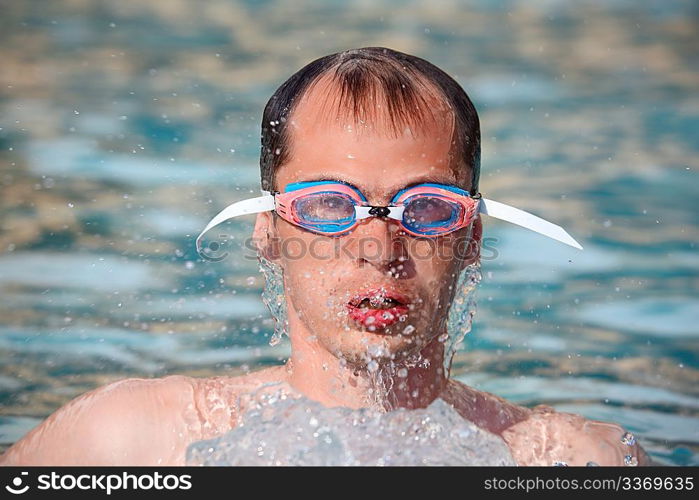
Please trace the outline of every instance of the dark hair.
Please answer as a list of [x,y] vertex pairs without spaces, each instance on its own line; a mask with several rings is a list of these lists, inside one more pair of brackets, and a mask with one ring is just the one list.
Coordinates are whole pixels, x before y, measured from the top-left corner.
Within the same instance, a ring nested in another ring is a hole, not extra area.
[[323,76],[334,70],[332,77],[341,90],[340,107],[344,104],[353,110],[355,120],[361,118],[361,113],[373,109],[368,100],[379,92],[383,95],[394,132],[408,125],[418,126],[434,112],[434,105],[425,99],[425,95],[437,93],[437,97],[451,108],[455,119],[451,150],[455,159],[456,179],[462,178],[458,169],[470,168],[471,174],[470,190],[472,194],[477,192],[480,172],[480,131],[478,114],[467,94],[453,78],[431,63],[421,58],[383,47],[367,47],[343,51],[319,58],[306,65],[282,84],[268,101],[263,112],[260,163],[262,189],[269,191],[276,189],[273,178],[277,168],[289,160],[292,146],[286,124],[297,103],[307,90]]

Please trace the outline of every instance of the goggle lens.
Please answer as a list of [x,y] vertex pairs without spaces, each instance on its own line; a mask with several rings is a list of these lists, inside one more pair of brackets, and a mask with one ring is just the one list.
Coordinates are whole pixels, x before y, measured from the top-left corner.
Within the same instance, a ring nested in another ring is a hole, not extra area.
[[294,202],[294,212],[296,213],[300,223],[309,228],[314,228],[324,231],[338,231],[351,225],[355,219],[355,201],[350,196],[343,193],[333,192],[320,192],[318,193],[311,193],[298,198]]
[[447,199],[438,195],[416,195],[405,200],[405,209],[403,213],[403,222],[407,228],[414,232],[422,234],[436,234],[441,233],[451,228],[458,222],[463,211],[462,205],[458,203]]

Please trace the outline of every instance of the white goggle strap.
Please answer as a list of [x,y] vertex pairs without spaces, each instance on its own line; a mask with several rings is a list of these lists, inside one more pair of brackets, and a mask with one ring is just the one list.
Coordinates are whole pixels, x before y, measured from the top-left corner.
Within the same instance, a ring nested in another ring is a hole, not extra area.
[[[516,224],[581,250],[584,248],[561,227],[534,215],[506,204],[484,198],[481,198],[479,204],[479,213],[487,215]],[[196,239],[197,252],[200,252],[200,241],[204,234],[213,227],[229,219],[239,216],[273,210],[276,208],[274,195],[267,191],[262,190],[263,196],[235,202],[221,210],[206,226]],[[389,217],[398,220],[402,220],[404,207],[389,207]],[[357,219],[364,219],[372,215],[368,213],[371,207],[355,206]]]
[[490,216],[516,224],[581,250],[584,248],[561,227],[525,211],[516,208],[503,203],[483,198],[481,198],[479,205],[479,212]]
[[275,199],[273,195],[266,191],[262,191],[263,196],[239,201],[233,203],[221,210],[206,226],[196,239],[196,249],[200,254],[200,240],[205,233],[213,227],[229,219],[239,216],[267,211],[275,209]]
[[[481,198],[479,204],[479,213],[504,220],[521,226],[576,248],[582,250],[582,246],[574,239],[561,227],[545,220],[532,214],[508,205],[492,200]],[[390,211],[388,217],[398,220],[402,220],[404,206],[398,207],[388,207]],[[359,206],[355,207],[357,219],[364,219],[370,217],[369,211],[372,207]]]

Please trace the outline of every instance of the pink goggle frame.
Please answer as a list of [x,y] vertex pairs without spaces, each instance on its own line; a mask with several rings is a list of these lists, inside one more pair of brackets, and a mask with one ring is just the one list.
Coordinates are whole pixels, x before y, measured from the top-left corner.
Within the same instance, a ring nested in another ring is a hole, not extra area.
[[[298,183],[287,186],[287,192],[275,194],[275,212],[285,220],[293,224],[324,235],[338,235],[350,231],[365,219],[376,216],[384,216],[398,221],[405,232],[417,237],[438,237],[454,231],[471,223],[478,214],[478,205],[480,197],[470,197],[467,191],[452,187],[443,188],[438,185],[428,183],[404,189],[398,192],[391,201],[390,206],[371,206],[360,192],[351,186],[341,183],[329,183],[321,182]],[[346,194],[356,202],[353,223],[344,225],[341,229],[319,229],[307,223],[299,213],[295,201],[309,195],[328,192]],[[441,225],[438,230],[431,232],[416,232],[404,223],[404,202],[418,195],[425,195],[444,198],[461,206],[458,216],[447,225]]]

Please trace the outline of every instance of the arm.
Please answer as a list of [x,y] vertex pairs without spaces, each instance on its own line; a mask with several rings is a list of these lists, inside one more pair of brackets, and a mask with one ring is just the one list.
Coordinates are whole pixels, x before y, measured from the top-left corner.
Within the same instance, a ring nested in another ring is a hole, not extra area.
[[60,408],[6,451],[0,458],[0,465],[184,465],[184,450],[192,430],[197,430],[196,408],[192,403],[192,386],[184,376],[170,376],[159,379],[143,379],[133,378],[114,382],[81,395]]
[[503,432],[502,437],[510,447],[513,456],[519,465],[551,466],[556,462],[563,462],[571,466],[585,466],[590,462],[603,466],[611,466],[642,465],[653,465],[648,456],[636,439],[623,441],[623,437],[627,431],[618,424],[587,419],[580,415],[557,411],[547,405],[538,405],[528,419],[511,426]]

